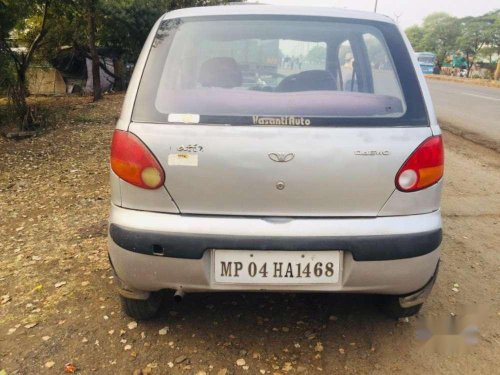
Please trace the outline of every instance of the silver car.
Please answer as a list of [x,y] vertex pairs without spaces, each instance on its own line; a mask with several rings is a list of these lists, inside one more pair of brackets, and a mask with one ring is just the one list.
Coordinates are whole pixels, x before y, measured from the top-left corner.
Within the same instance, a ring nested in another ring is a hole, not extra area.
[[112,204],[109,231],[109,256],[116,274],[125,313],[137,319],[150,319],[158,313],[165,290],[174,291],[176,300],[191,292],[224,291],[336,292],[380,294],[381,306],[394,318],[416,314],[432,288],[437,274],[442,236],[440,205],[444,158],[441,134],[424,78],[408,41],[391,19],[377,14],[336,9],[245,5],[183,9],[165,14],[154,26],[136,65],[112,142],[111,161]]

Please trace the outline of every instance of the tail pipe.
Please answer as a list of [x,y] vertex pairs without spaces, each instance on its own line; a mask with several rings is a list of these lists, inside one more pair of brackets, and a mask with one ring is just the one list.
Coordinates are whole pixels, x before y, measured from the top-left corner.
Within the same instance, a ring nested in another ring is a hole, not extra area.
[[174,297],[174,301],[178,303],[182,302],[183,299],[185,294],[181,289],[177,289],[175,293],[173,299]]

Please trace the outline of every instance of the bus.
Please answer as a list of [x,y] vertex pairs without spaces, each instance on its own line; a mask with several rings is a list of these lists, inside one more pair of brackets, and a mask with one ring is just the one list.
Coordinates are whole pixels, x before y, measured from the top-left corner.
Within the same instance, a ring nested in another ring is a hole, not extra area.
[[434,73],[434,69],[436,65],[436,55],[430,52],[418,52],[416,53],[419,64],[424,74],[432,74]]

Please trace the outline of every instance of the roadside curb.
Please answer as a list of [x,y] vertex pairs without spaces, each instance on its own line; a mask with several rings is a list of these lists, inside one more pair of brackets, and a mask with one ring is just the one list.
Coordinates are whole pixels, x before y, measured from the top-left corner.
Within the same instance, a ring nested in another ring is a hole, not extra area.
[[474,79],[457,77],[441,75],[434,75],[428,74],[430,75],[425,75],[425,78],[431,80],[449,82],[461,83],[466,84],[485,87],[496,88],[500,88],[500,81],[489,80],[481,79]]
[[442,129],[462,138],[484,147],[492,150],[500,154],[500,142],[493,140],[487,138],[477,133],[464,130],[450,123],[439,118],[438,121]]

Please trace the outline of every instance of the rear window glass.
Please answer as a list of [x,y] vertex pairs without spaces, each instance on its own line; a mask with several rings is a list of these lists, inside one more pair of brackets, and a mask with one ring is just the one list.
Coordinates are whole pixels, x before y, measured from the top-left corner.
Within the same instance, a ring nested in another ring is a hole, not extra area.
[[407,97],[395,63],[398,56],[394,56],[382,31],[375,26],[367,23],[297,18],[248,16],[244,17],[204,17],[168,20],[161,23],[151,49],[141,81],[132,119],[138,122],[185,123],[215,123],[249,125],[283,125],[298,126],[334,124],[362,119],[390,123],[403,119],[411,124]]

